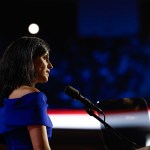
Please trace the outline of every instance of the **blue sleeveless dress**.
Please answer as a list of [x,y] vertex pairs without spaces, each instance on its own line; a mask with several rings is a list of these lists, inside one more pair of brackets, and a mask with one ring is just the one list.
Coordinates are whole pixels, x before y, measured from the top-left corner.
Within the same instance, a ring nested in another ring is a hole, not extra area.
[[8,150],[33,150],[32,144],[31,142],[29,133],[27,129],[27,126],[32,125],[42,125],[46,126],[47,130],[48,139],[49,141],[52,135],[52,128],[53,126],[51,121],[47,113],[47,106],[48,108],[47,102],[46,104],[47,99],[46,95],[42,92],[34,92],[25,95],[20,98],[16,98],[12,99],[5,98],[3,102],[3,106],[1,107],[0,108],[0,134],[4,136],[7,147]]

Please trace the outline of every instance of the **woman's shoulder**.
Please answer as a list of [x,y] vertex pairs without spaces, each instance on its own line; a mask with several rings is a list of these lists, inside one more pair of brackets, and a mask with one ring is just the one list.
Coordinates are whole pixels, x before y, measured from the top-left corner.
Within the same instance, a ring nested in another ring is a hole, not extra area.
[[28,86],[22,86],[16,89],[9,95],[9,99],[19,98],[29,94],[31,93],[40,92],[37,88]]
[[16,103],[19,108],[19,106],[28,105],[30,103],[31,103],[37,106],[38,105],[45,104],[47,100],[47,98],[45,94],[45,93],[42,92],[37,89],[37,88],[25,86],[23,86],[13,91],[9,96],[9,97],[4,99],[5,106],[6,104],[11,105],[15,105],[16,107]]

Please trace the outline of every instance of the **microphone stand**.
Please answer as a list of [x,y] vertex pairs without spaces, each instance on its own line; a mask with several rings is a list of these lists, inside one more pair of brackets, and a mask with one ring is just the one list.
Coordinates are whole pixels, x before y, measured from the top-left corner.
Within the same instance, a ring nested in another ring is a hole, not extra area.
[[108,129],[112,132],[113,132],[115,136],[116,136],[121,140],[126,143],[129,148],[128,150],[136,150],[136,148],[140,148],[136,143],[129,140],[124,136],[119,133],[118,131],[113,128],[107,123],[95,114],[93,110],[95,110],[99,112],[100,114],[101,112],[101,111],[98,107],[94,105],[94,108],[88,107],[86,105],[86,111],[89,115],[94,117],[98,120]]

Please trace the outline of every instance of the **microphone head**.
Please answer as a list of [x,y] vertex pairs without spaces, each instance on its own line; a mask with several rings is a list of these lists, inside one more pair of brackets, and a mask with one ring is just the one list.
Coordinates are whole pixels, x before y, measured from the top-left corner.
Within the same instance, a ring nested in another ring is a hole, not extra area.
[[66,94],[73,98],[73,99],[77,99],[79,97],[80,93],[79,91],[72,87],[73,86],[68,85],[65,89],[64,91],[65,93]]

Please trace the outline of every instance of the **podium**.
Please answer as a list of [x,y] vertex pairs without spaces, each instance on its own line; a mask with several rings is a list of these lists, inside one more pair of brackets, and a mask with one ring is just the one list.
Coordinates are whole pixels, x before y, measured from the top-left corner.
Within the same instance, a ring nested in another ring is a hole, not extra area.
[[144,147],[136,150],[150,150],[150,146],[148,146]]

